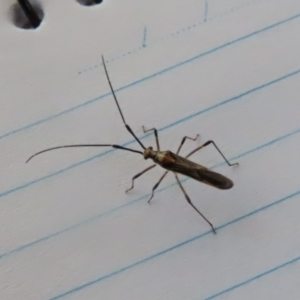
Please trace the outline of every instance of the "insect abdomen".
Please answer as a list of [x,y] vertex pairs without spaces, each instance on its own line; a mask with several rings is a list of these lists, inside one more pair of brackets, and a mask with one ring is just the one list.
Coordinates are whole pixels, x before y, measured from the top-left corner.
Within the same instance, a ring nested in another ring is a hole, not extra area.
[[231,189],[233,186],[234,185],[232,181],[228,178],[220,174],[207,169],[208,170],[198,170],[198,180],[202,181],[204,183],[220,189]]

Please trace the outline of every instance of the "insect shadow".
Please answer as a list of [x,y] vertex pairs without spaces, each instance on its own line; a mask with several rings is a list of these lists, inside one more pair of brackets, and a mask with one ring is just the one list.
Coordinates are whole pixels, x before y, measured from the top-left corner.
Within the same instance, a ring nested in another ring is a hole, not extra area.
[[238,163],[230,164],[214,141],[210,140],[192,151],[184,157],[180,156],[179,153],[183,145],[187,139],[196,141],[199,135],[194,138],[186,136],[183,137],[176,153],[169,151],[161,151],[159,143],[158,132],[156,128],[147,129],[143,126],[144,133],[151,131],[153,131],[155,138],[157,151],[152,148],[154,147],[145,147],[141,141],[135,134],[131,128],[126,122],[117,99],[108,74],[104,58],[102,55],[102,60],[106,76],[114,99],[125,127],[143,149],[144,152],[114,144],[83,144],[65,145],[49,148],[38,152],[31,156],[26,162],[27,163],[34,157],[42,153],[63,148],[86,147],[111,147],[117,149],[134,152],[143,155],[145,159],[150,159],[155,163],[134,176],[132,179],[132,186],[125,192],[127,192],[134,188],[134,181],[143,174],[152,169],[158,165],[166,170],[152,189],[152,193],[148,202],[149,204],[154,195],[154,192],[168,173],[169,172],[173,172],[176,180],[187,201],[194,209],[210,226],[215,234],[216,233],[213,224],[195,207],[180,181],[178,177],[178,173],[219,189],[227,190],[233,187],[233,182],[228,178],[188,159],[191,155],[209,145],[213,145],[229,166],[239,165]]

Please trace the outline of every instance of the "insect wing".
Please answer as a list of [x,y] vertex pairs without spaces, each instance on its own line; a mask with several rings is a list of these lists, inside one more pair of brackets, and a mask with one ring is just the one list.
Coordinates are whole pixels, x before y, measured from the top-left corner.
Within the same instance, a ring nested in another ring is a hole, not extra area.
[[171,166],[167,166],[169,170],[189,177],[214,187],[221,189],[229,189],[233,187],[233,182],[226,177],[220,174],[210,170],[200,165],[180,156],[173,153],[170,153],[174,161]]
[[233,187],[233,183],[231,180],[224,176],[220,174],[207,169],[208,170],[198,170],[199,180],[207,184],[220,189],[229,189]]

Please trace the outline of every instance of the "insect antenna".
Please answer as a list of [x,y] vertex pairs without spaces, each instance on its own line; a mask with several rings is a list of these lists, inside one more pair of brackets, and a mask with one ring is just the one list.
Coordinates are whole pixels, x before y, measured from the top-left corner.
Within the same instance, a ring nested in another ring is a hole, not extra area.
[[84,147],[110,147],[123,150],[128,151],[134,152],[143,155],[143,152],[136,150],[124,147],[119,145],[111,144],[79,144],[75,145],[66,145],[49,148],[38,152],[29,157],[27,161],[25,162],[27,163],[34,157],[40,154],[50,151],[63,148],[67,148]]
[[144,145],[142,143],[137,137],[132,130],[128,124],[127,125],[124,117],[117,99],[113,88],[109,77],[105,62],[103,55],[102,56],[102,61],[104,68],[107,79],[113,96],[117,106],[123,122],[127,130],[135,139],[140,145],[143,149],[146,149]]

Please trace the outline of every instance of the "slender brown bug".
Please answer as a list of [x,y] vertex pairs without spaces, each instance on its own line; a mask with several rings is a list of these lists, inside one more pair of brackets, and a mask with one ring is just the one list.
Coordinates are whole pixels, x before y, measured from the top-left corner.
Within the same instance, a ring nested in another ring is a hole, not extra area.
[[170,151],[161,151],[160,148],[157,129],[153,128],[146,130],[144,126],[143,127],[144,133],[151,131],[154,132],[156,142],[157,150],[153,150],[153,147],[146,148],[140,140],[134,133],[131,128],[126,122],[120,107],[110,80],[103,55],[102,60],[106,76],[114,99],[119,111],[121,117],[126,129],[130,133],[143,149],[144,152],[113,144],[87,144],[65,145],[46,149],[36,153],[29,158],[26,163],[30,161],[33,157],[45,152],[61,148],[84,147],[109,147],[138,153],[144,156],[144,159],[152,159],[155,164],[150,166],[141,172],[132,177],[132,186],[125,192],[127,192],[134,188],[134,180],[141,176],[143,174],[152,169],[157,165],[159,165],[166,170],[157,183],[153,187],[151,196],[148,202],[149,204],[154,195],[154,192],[165,177],[169,171],[173,172],[176,180],[187,201],[203,218],[211,227],[214,233],[216,232],[212,224],[194,205],[191,201],[178,177],[177,173],[184,175],[219,189],[229,189],[233,187],[233,182],[228,178],[205,167],[193,162],[187,159],[193,154],[208,145],[212,144],[220,154],[229,166],[239,165],[238,163],[230,164],[229,162],[215,143],[215,142],[211,140],[198,147],[184,157],[178,155],[187,138],[194,141],[200,136],[198,135],[194,138],[184,136],[177,150],[176,154]]

